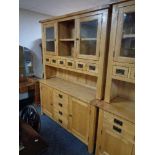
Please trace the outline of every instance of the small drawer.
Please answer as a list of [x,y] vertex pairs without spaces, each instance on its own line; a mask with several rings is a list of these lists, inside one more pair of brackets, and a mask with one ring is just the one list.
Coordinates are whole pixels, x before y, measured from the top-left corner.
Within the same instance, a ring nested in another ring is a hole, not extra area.
[[56,65],[57,65],[57,59],[55,58],[51,58],[51,64]]
[[131,79],[135,79],[135,68],[131,68],[130,73],[130,77]]
[[87,71],[89,72],[98,73],[98,69],[97,64],[87,64]]
[[45,58],[45,62],[46,64],[50,64],[50,60],[52,59],[49,58]]
[[56,112],[54,112],[54,119],[61,125],[66,128],[67,128],[68,124],[68,119],[65,117],[61,116]]
[[61,66],[65,66],[65,60],[63,59],[59,59],[58,61],[58,65]]
[[67,59],[66,66],[66,67],[70,68],[74,68],[74,61],[68,60]]
[[67,108],[63,108],[58,106],[58,107],[54,105],[54,110],[60,115],[67,118],[68,116],[68,106]]
[[128,76],[128,68],[127,67],[117,66],[113,66],[113,74],[114,76],[118,76],[127,78]]
[[85,69],[86,64],[82,62],[76,62],[76,69],[82,70],[86,70]]
[[57,112],[62,111],[64,115],[65,113],[67,116],[68,112],[68,104],[69,103],[65,104],[61,102],[55,102],[54,104],[54,108]]
[[68,104],[68,95],[65,94],[57,90],[54,90],[54,101],[56,102],[60,102],[64,104]]

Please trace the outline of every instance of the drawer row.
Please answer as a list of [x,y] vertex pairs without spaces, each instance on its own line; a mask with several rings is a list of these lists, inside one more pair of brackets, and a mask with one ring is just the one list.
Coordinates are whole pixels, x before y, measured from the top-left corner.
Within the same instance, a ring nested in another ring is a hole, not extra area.
[[74,69],[76,69],[89,72],[94,73],[98,73],[98,63],[88,63],[79,61],[75,60],[77,61],[66,59],[60,59],[55,57],[51,58],[47,58],[49,57],[45,58],[46,65],[47,64],[49,64],[55,66],[64,67]]

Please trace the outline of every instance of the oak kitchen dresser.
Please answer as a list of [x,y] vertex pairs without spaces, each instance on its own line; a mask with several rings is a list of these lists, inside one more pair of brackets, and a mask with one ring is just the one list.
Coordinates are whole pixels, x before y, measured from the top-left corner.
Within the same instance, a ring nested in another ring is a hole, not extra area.
[[49,19],[40,21],[42,25],[43,68],[44,74],[44,79],[40,80],[41,108],[43,113],[47,115],[60,125],[78,138],[88,146],[88,150],[91,154],[95,150],[95,155],[128,155],[132,153],[134,148],[134,18],[134,1],[116,0],[111,0],[102,6],[87,10],[56,17]]

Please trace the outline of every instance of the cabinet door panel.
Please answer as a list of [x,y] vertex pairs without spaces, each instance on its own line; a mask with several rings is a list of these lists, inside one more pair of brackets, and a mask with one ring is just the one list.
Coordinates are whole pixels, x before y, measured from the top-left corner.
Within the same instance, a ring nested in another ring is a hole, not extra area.
[[78,58],[94,59],[98,59],[99,55],[99,46],[100,38],[101,24],[101,20],[102,14],[98,14],[100,15],[95,15],[87,17],[83,17],[79,19],[77,19],[77,46]]
[[70,111],[70,115],[71,117],[70,125],[71,131],[85,143],[87,144],[88,142],[89,120],[89,113],[90,109],[89,105],[76,99],[72,98],[70,104],[69,103],[70,109],[69,107]]
[[130,5],[130,6],[123,7],[118,9],[118,18],[116,38],[115,54],[114,59],[115,61],[126,62],[134,62],[135,54],[135,7],[134,5]]
[[47,54],[56,55],[57,47],[57,25],[56,23],[54,24],[49,24],[45,26],[44,27],[44,52]]
[[50,115],[53,115],[53,89],[45,85],[41,84],[41,89],[40,87],[41,91],[41,103],[43,110],[47,111]]

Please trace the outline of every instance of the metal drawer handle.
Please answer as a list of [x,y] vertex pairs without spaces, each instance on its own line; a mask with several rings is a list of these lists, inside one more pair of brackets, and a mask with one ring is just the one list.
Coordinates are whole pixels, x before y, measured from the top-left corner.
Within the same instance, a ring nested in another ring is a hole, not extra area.
[[83,68],[83,64],[78,64],[78,68]]
[[60,103],[58,103],[60,107],[64,106]]
[[63,95],[59,94],[59,98],[63,98]]
[[116,74],[123,75],[125,74],[125,70],[123,69],[116,69]]
[[52,60],[53,63],[56,63],[56,60]]
[[121,126],[123,125],[123,122],[117,119],[114,119],[114,123],[115,123]]
[[90,70],[91,70],[95,71],[96,67],[95,66],[91,66],[90,64],[89,69]]
[[60,110],[59,113],[60,115],[64,115],[63,114]]
[[61,61],[60,60],[60,64],[63,64],[65,62]]
[[72,66],[72,62],[68,62],[68,66]]
[[49,62],[49,59],[46,59],[47,62]]
[[119,133],[123,132],[122,131],[121,129],[115,126],[113,126],[113,130],[114,130]]
[[62,120],[58,119],[59,122],[62,123]]

